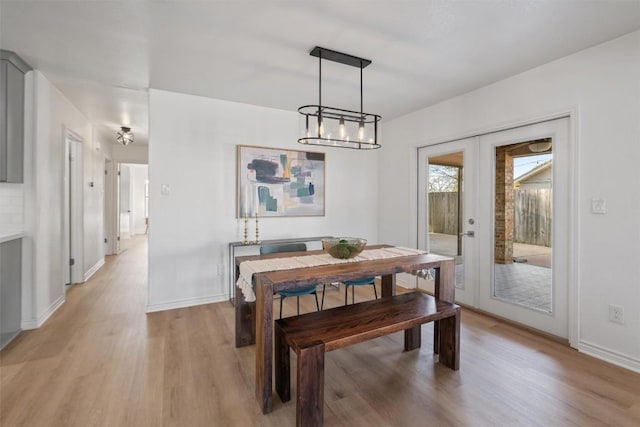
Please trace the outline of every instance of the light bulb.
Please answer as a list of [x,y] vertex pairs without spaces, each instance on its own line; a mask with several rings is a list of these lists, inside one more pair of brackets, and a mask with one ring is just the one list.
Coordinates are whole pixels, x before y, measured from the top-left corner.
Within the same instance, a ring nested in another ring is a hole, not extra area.
[[343,140],[344,139],[346,131],[345,128],[345,122],[343,117],[341,117],[339,123],[340,136]]
[[364,122],[362,121],[359,122],[359,126],[358,135],[359,141],[363,141],[364,137]]
[[324,132],[323,120],[321,116],[319,116],[318,119],[319,126],[318,129],[318,133],[321,138]]

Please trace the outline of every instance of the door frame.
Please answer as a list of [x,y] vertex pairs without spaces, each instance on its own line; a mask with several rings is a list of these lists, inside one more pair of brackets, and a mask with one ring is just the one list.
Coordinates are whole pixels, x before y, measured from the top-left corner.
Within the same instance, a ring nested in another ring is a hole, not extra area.
[[124,160],[113,157],[109,159],[106,177],[107,187],[109,191],[105,190],[105,198],[108,199],[104,206],[108,206],[105,213],[106,219],[105,223],[107,228],[105,232],[105,236],[108,240],[107,250],[109,255],[118,255],[120,252],[120,187],[120,165],[146,165],[148,168],[148,162],[140,162],[133,160]]
[[[63,286],[84,282],[83,259],[84,220],[83,215],[83,139],[69,128],[64,128],[64,171],[63,186],[64,190],[63,205],[63,238],[62,244],[64,280]],[[74,264],[70,266],[70,258],[74,258]]]
[[[574,220],[569,223],[568,236],[567,306],[568,330],[568,340],[571,347],[578,349],[580,324],[580,303],[579,298],[580,268],[580,240],[578,231],[580,223],[578,214],[579,192],[579,147],[577,143],[579,116],[579,109],[577,105],[545,114],[497,124],[491,125],[425,141],[416,144],[412,150],[413,164],[419,166],[419,149],[424,147],[451,142],[462,139],[482,136],[488,134],[563,118],[569,118],[568,147],[569,152],[568,159],[570,170],[568,188],[570,196],[568,215]],[[416,166],[413,170],[414,176],[412,181],[415,197],[414,202],[410,203],[410,210],[415,213],[409,232],[416,237],[416,247],[418,247],[418,223],[420,219],[418,215],[419,170]]]
[[116,219],[116,199],[115,195],[116,191],[115,187],[116,185],[116,162],[109,158],[105,158],[104,200],[104,237],[106,240],[104,248],[105,252],[105,255],[112,255],[116,253],[116,240],[117,236],[115,223]]

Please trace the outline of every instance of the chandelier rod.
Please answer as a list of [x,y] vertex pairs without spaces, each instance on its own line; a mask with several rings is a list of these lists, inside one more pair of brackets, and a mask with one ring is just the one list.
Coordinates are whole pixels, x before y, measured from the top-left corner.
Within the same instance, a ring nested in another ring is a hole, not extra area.
[[360,62],[360,91],[361,111],[361,115],[363,115],[363,72],[362,59]]
[[318,56],[319,60],[319,100],[318,104],[320,108],[322,105],[321,99],[322,99],[321,95],[322,85],[321,80],[322,82],[322,52],[320,51]]

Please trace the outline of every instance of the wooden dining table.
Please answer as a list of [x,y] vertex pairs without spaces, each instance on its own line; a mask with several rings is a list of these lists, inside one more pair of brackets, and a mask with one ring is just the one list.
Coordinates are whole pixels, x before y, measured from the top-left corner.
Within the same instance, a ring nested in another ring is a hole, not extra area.
[[[255,359],[255,395],[263,413],[269,413],[272,407],[273,397],[272,371],[273,367],[273,320],[273,296],[276,292],[323,284],[376,276],[381,277],[382,299],[396,294],[396,273],[408,273],[431,268],[435,269],[435,298],[454,303],[455,294],[455,262],[453,258],[432,254],[420,254],[373,260],[360,261],[257,273],[253,274],[252,285],[257,299],[253,302],[247,302],[242,292],[237,291],[235,299],[235,333],[236,347],[256,344]],[[239,267],[242,262],[253,260],[320,254],[324,251],[310,251],[306,252],[292,252],[236,258],[236,281],[239,277]],[[434,352],[439,353],[438,324],[434,323]],[[371,245],[365,249],[393,247],[389,245]]]

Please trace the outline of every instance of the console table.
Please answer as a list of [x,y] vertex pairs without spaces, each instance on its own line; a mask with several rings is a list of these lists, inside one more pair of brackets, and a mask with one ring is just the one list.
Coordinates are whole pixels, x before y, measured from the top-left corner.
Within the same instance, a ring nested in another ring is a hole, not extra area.
[[318,249],[321,249],[321,240],[325,238],[330,238],[333,236],[320,236],[318,237],[310,237],[294,238],[280,239],[264,240],[259,243],[251,242],[245,244],[242,242],[230,242],[229,245],[228,270],[229,288],[229,301],[235,305],[236,277],[236,264],[235,260],[237,256],[238,249],[247,248],[254,251],[254,253],[244,253],[239,256],[258,255],[261,246],[289,243],[308,242],[320,242]]

